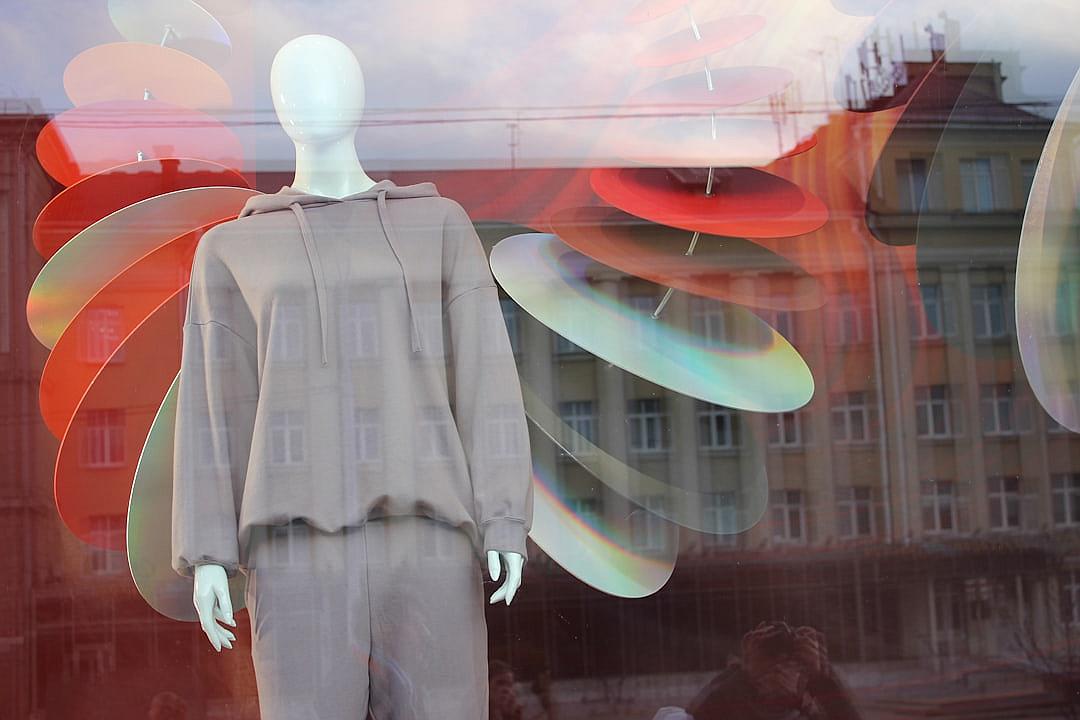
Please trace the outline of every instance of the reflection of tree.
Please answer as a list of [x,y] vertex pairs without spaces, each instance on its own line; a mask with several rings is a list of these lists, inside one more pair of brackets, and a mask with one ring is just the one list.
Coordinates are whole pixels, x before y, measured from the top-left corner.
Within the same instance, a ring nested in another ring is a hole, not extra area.
[[[1070,609],[1065,620],[1056,603],[1049,603],[1053,611],[1047,619],[1047,632],[1042,636],[1031,617],[1015,617],[1014,641],[1026,667],[1042,680],[1044,689],[1054,694],[1059,702],[1058,708],[1063,716],[1071,720],[1080,720],[1080,645],[1076,627],[1072,621],[1073,613]],[[1048,559],[1049,576],[1059,583],[1068,571],[1065,554],[1054,552]]]

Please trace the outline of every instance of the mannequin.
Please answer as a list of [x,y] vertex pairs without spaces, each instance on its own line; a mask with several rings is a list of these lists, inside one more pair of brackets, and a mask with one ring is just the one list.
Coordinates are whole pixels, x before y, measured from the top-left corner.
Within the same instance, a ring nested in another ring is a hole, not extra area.
[[[280,123],[295,145],[296,169],[293,188],[315,195],[339,198],[362,192],[376,184],[362,169],[353,143],[364,107],[364,79],[358,60],[346,45],[331,37],[320,35],[305,35],[291,40],[278,51],[271,68],[271,88],[275,110]],[[235,627],[225,568],[218,563],[197,564],[194,574],[194,603],[203,629],[214,649],[231,648],[236,636],[217,622],[222,621]],[[490,550],[486,554],[488,574],[493,581],[498,581],[506,565],[506,581],[489,597],[489,604],[503,600],[509,606],[520,586],[524,559],[520,553]]]

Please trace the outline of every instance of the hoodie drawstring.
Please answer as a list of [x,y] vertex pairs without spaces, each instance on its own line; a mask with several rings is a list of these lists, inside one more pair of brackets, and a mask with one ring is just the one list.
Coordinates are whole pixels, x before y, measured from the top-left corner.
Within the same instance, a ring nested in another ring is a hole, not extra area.
[[[323,367],[328,364],[327,349],[327,320],[328,316],[325,285],[322,266],[306,215],[300,202],[293,202],[289,206],[296,218],[305,247],[315,286],[320,326],[320,338]],[[411,343],[413,352],[422,351],[422,340],[418,322],[414,309],[412,288],[397,246],[397,237],[392,224],[389,220],[386,199],[387,190],[384,188],[379,190],[377,197],[378,214],[383,232],[400,268],[405,288],[406,298],[411,329]]]
[[296,217],[305,247],[315,284],[320,325],[320,336],[323,367],[328,364],[327,355],[327,315],[325,293],[325,285],[322,272],[322,266],[312,236],[311,230],[302,207],[299,203],[293,203],[289,206]]
[[412,352],[419,352],[422,348],[421,336],[413,305],[413,295],[407,274],[396,246],[397,240],[392,223],[387,220],[388,213],[386,199],[387,190],[384,188],[379,190],[377,197],[378,214],[382,228],[392,251],[401,269],[404,282],[412,335]]

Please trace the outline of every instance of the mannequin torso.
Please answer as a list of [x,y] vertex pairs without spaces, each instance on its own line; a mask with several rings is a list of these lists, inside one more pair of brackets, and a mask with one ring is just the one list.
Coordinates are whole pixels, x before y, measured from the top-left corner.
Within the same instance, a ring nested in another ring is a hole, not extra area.
[[[305,35],[287,42],[275,56],[271,71],[271,88],[276,114],[284,130],[294,142],[296,153],[296,171],[292,188],[313,194],[340,198],[366,190],[376,183],[363,171],[353,141],[364,107],[364,79],[359,63],[349,48],[336,39],[321,35]],[[209,563],[197,566],[194,576],[194,602],[203,629],[215,650],[232,647],[234,634],[217,623],[217,619],[235,627],[226,571],[221,565]],[[506,564],[506,580],[489,598],[489,604],[503,600],[508,606],[520,586],[524,559],[519,553],[492,551],[487,552],[488,571],[492,580],[498,581]]]

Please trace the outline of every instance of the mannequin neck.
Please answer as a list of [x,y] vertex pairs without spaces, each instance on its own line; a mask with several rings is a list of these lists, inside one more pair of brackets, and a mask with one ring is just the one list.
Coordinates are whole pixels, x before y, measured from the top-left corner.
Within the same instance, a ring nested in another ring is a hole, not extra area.
[[296,173],[291,187],[308,193],[338,198],[366,190],[376,183],[364,171],[358,160],[352,134],[333,141],[322,143],[295,143],[296,155]]

